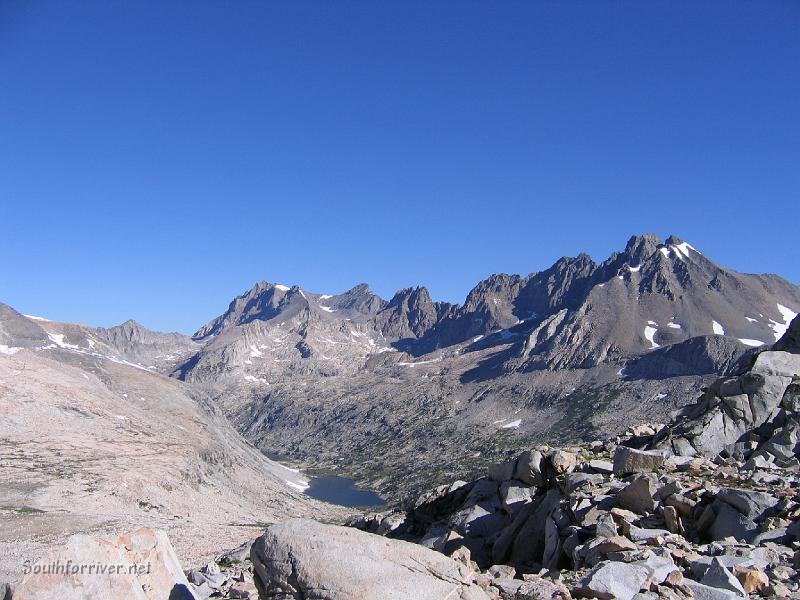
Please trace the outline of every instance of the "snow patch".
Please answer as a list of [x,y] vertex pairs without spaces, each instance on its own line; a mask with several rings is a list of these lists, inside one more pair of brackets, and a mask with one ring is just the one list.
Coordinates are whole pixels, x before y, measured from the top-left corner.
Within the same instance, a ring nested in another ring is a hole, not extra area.
[[681,329],[682,327],[680,324],[672,322],[671,322],[666,325],[669,327],[675,329]]
[[65,334],[53,334],[48,332],[48,336],[51,341],[57,346],[63,348],[72,349],[76,350],[80,348],[76,345],[66,343],[64,340]]
[[699,254],[702,254],[687,242],[683,242],[683,243],[676,245],[671,246],[671,250],[672,248],[680,259],[689,258],[689,249]]
[[320,305],[320,308],[325,311],[329,313],[337,312],[336,311],[336,310],[328,306]]
[[770,318],[770,328],[773,329],[775,337],[775,341],[778,341],[786,332],[791,322],[798,314],[787,307],[780,304],[776,305],[784,320],[783,324]]
[[519,428],[522,422],[521,418],[513,421],[501,426],[502,429],[515,429]]
[[255,377],[251,375],[245,375],[244,378],[247,382],[248,381],[255,383],[263,383],[268,384],[267,380]]
[[21,350],[22,350],[22,348],[16,347],[8,347],[10,346],[0,344],[0,354],[11,355],[15,354]]
[[644,335],[647,340],[651,343],[651,348],[654,349],[661,347],[654,340],[654,335],[658,332],[657,328],[649,326],[644,327]]
[[712,321],[712,327],[714,334],[719,335],[725,335],[725,331],[723,327],[720,323],[716,321]]
[[746,320],[751,323],[757,322],[758,320],[754,318],[749,317],[745,317]]
[[274,287],[284,292],[289,291],[290,288],[287,286],[280,284],[275,284],[275,286]]
[[628,268],[630,272],[639,272],[641,268],[641,265],[637,265],[639,266],[633,267],[629,266]]
[[39,316],[31,315],[22,315],[26,317],[33,320],[46,322],[50,322],[50,320]]
[[333,297],[332,295],[328,294],[324,294],[319,297],[320,300],[325,300]]
[[759,340],[743,338],[739,338],[739,341],[747,346],[756,347],[764,345],[764,342],[763,342]]
[[289,480],[285,480],[287,484],[292,488],[300,492],[305,492],[310,486],[307,482],[297,483]]
[[484,335],[479,335],[474,338],[473,338],[472,342],[475,343],[479,341],[484,338]]
[[666,257],[669,257],[670,255],[670,251],[667,247],[663,247],[658,250]]
[[263,355],[261,351],[254,345],[250,345],[250,356],[256,358],[262,357]]
[[429,360],[414,362],[399,362],[395,364],[403,366],[413,367],[417,365],[422,365],[436,363],[441,361],[443,357],[437,357],[439,358]]

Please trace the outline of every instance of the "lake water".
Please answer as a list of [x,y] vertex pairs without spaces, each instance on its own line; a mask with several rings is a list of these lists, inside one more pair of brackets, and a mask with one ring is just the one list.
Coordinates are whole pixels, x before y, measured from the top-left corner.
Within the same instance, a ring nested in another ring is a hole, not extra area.
[[385,500],[374,492],[358,488],[352,480],[339,477],[333,476],[329,477],[318,477],[310,480],[310,487],[305,490],[305,494],[319,500],[343,506],[354,507],[381,506],[385,504]]

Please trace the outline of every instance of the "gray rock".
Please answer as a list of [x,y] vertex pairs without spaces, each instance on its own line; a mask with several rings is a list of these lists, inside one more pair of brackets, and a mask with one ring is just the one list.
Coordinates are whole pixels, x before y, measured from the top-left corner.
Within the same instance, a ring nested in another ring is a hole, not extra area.
[[604,480],[602,475],[579,472],[571,472],[566,477],[565,489],[567,494],[569,494],[581,488],[597,486],[602,484]]
[[389,539],[346,527],[327,525],[304,519],[293,519],[272,526],[252,545],[251,556],[256,576],[268,597],[282,597],[286,598],[313,597],[315,590],[325,590],[325,598],[336,600],[355,598],[380,598],[388,600],[412,598],[436,600],[447,597],[473,600],[486,600],[486,593],[471,583],[472,570],[451,558],[416,544]]
[[734,488],[721,488],[716,495],[717,499],[727,503],[735,508],[751,520],[756,520],[762,517],[771,508],[775,506],[778,502],[776,498],[764,492]]
[[517,591],[517,597],[532,600],[568,600],[570,597],[569,591],[562,585],[541,577],[532,577],[528,576]]
[[666,528],[670,533],[682,535],[684,533],[682,524],[678,516],[676,508],[672,506],[665,506],[663,514]]
[[712,561],[709,567],[703,576],[701,583],[705,585],[730,591],[745,598],[747,594],[739,581],[722,563],[716,556]]
[[516,460],[506,461],[507,462],[491,465],[488,469],[487,475],[490,479],[501,482],[513,479],[516,466]]
[[624,488],[617,495],[618,503],[623,508],[641,514],[648,514],[655,510],[656,503],[655,496],[657,488],[657,478],[651,474],[642,474],[637,476]]
[[453,514],[449,521],[451,527],[466,537],[487,537],[494,534],[502,528],[505,523],[503,515],[495,511],[495,507],[487,502],[482,502],[465,508]]
[[514,478],[519,480],[529,485],[537,486],[542,486],[544,482],[541,469],[541,464],[543,457],[542,453],[538,450],[532,450],[523,453],[518,459],[516,464],[516,468],[514,472]]
[[502,598],[514,598],[518,593],[524,582],[522,580],[507,578],[496,578],[491,582],[491,586],[497,588],[500,592]]
[[578,593],[603,600],[631,600],[639,591],[649,576],[649,570],[643,566],[618,562],[604,561],[597,565],[582,579],[577,587]]
[[613,517],[610,513],[603,513],[597,518],[596,533],[596,537],[607,538],[611,538],[618,535],[618,530],[617,525]]
[[610,474],[614,471],[612,462],[604,460],[591,460],[588,464],[590,470],[596,473],[605,474]]
[[648,570],[649,576],[649,580],[654,583],[659,584],[663,583],[672,572],[680,572],[680,570],[675,564],[668,552],[664,552],[662,555],[653,554],[646,559],[632,564],[643,566]]
[[708,530],[708,537],[712,540],[720,540],[730,536],[740,541],[752,542],[759,532],[757,525],[751,520],[728,504],[717,499],[712,505],[712,509],[715,515],[714,519]]
[[516,480],[502,482],[499,492],[503,507],[509,512],[514,512],[526,504],[530,503],[535,490],[528,485]]
[[646,542],[655,539],[659,537],[663,538],[669,536],[669,531],[661,529],[647,528],[642,528],[634,526],[629,526],[627,535],[632,541],[639,542]]
[[711,565],[712,561],[717,560],[728,569],[731,570],[738,566],[745,567],[754,567],[760,569],[764,569],[770,564],[761,553],[755,552],[750,552],[748,556],[722,555],[714,557],[710,556],[702,556],[689,562],[692,574],[695,578],[702,578]]
[[738,600],[741,596],[728,590],[710,586],[689,579],[685,579],[684,584],[693,592],[695,600]]
[[638,450],[622,446],[618,446],[614,455],[613,468],[614,474],[650,473],[655,471],[664,464],[664,456],[659,452]]
[[527,563],[541,560],[544,551],[547,517],[553,513],[559,505],[562,499],[560,492],[556,489],[551,489],[533,506],[532,511],[514,539],[510,553],[510,559],[512,563]]

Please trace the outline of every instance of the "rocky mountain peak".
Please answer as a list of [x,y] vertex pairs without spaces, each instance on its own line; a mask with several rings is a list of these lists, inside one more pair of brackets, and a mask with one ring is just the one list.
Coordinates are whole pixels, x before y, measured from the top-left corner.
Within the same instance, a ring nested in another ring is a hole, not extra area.
[[379,329],[384,336],[400,339],[421,337],[437,324],[439,313],[437,306],[432,300],[426,287],[414,287],[399,290],[377,316]]
[[626,258],[629,265],[636,266],[640,264],[655,253],[663,243],[660,237],[652,233],[636,236],[634,236],[629,239],[623,254]]

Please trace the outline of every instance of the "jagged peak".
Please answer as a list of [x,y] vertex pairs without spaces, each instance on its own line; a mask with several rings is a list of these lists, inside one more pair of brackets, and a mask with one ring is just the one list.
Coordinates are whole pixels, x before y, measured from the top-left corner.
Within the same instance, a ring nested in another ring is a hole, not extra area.
[[633,261],[637,264],[650,257],[663,243],[661,239],[658,235],[651,233],[642,235],[632,236],[628,241],[624,253],[629,262]]
[[403,288],[397,291],[389,302],[390,307],[408,300],[412,301],[415,300],[419,302],[433,303],[427,288],[423,286],[418,286],[416,287],[411,287]]
[[343,295],[347,295],[366,294],[375,295],[368,283],[359,283],[343,294]]

